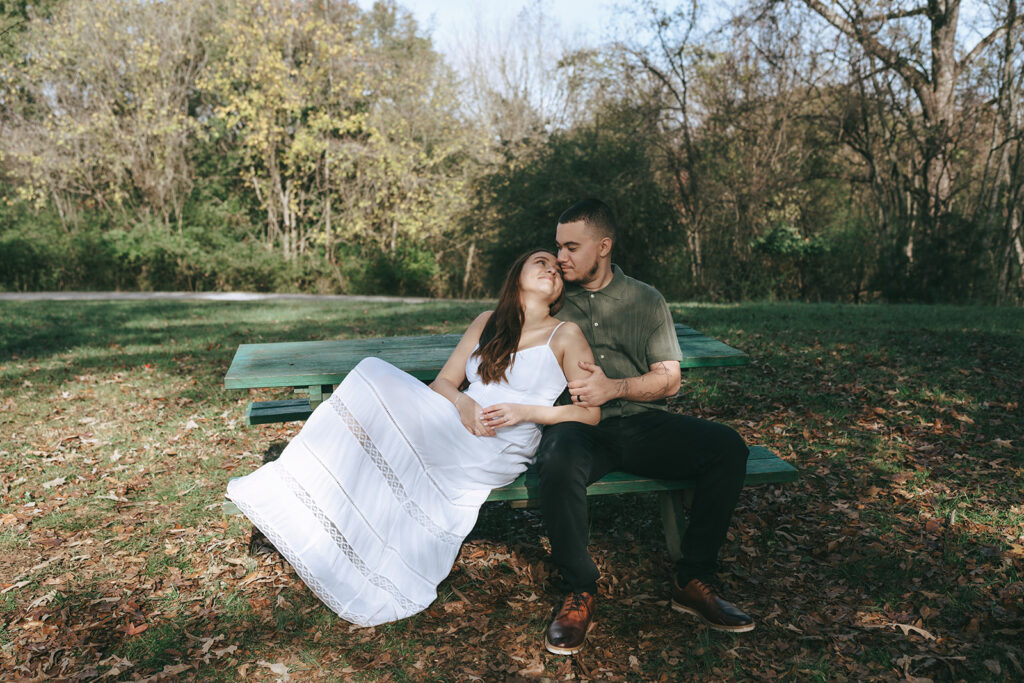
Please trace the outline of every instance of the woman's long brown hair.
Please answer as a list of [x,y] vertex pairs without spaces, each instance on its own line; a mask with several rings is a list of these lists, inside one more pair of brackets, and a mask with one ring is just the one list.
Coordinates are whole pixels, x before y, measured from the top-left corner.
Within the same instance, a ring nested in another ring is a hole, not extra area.
[[[514,359],[513,355],[520,342],[524,318],[523,307],[520,298],[521,285],[520,278],[523,267],[531,256],[541,252],[556,255],[551,250],[544,248],[537,248],[524,253],[515,260],[509,269],[500,292],[495,309],[482,330],[478,349],[474,353],[480,360],[478,371],[483,382],[487,384],[503,380]],[[564,287],[557,299],[550,304],[550,312],[553,316],[562,306],[564,295]]]

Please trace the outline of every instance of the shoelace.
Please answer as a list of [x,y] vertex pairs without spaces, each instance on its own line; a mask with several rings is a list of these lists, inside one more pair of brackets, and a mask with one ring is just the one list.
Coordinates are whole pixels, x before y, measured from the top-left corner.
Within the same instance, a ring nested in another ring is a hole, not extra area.
[[725,599],[722,592],[718,586],[702,580],[696,579],[697,586],[701,592],[705,597],[712,596],[718,597],[718,598],[723,600]]
[[569,595],[560,612],[559,616],[563,615],[567,615],[573,612],[580,612],[584,613],[588,610],[586,598],[584,594],[574,592]]

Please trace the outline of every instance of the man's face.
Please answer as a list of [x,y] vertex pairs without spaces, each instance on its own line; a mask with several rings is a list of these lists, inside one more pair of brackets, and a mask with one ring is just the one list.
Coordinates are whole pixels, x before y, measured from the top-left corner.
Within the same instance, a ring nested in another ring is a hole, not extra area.
[[593,280],[598,272],[601,243],[594,231],[581,221],[570,223],[558,223],[556,233],[557,261],[565,281],[583,285]]

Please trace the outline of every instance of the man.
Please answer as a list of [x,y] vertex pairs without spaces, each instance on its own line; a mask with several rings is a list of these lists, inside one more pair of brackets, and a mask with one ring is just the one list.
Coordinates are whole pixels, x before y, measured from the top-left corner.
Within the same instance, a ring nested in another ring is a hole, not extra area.
[[566,597],[546,633],[545,647],[554,654],[573,654],[581,650],[593,618],[599,573],[588,551],[588,516],[586,486],[615,469],[649,477],[696,480],[696,487],[688,528],[682,540],[683,559],[677,564],[672,591],[672,608],[698,617],[712,628],[735,632],[750,631],[754,620],[720,597],[710,583],[745,474],[748,449],[740,435],[724,425],[668,412],[665,400],[679,391],[681,351],[668,307],[658,290],[627,276],[610,261],[616,227],[613,211],[600,200],[586,199],[570,207],[559,218],[556,235],[558,260],[566,285],[566,299],[558,318],[575,322],[583,330],[594,352],[595,364],[580,363],[590,374],[587,379],[569,383],[570,400],[581,406],[601,406],[601,424],[594,426],[571,422],[546,427],[538,452],[542,512]]

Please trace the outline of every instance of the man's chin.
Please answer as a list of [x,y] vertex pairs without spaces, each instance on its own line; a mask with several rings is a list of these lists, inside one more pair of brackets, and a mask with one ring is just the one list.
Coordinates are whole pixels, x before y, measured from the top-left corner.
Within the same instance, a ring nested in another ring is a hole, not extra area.
[[574,272],[566,273],[562,271],[562,278],[565,283],[570,283],[574,284],[579,282],[582,279]]

